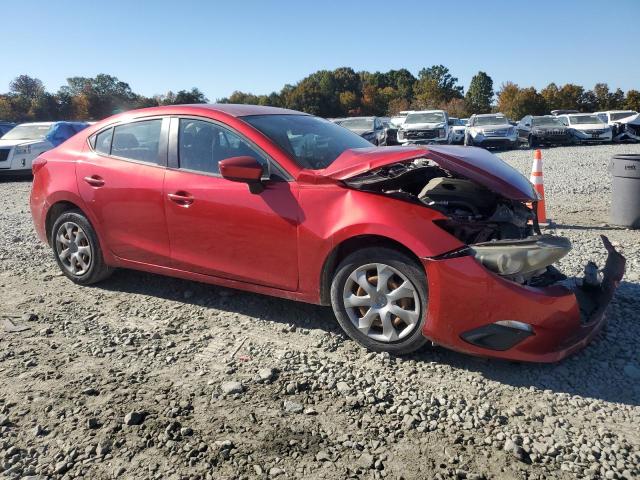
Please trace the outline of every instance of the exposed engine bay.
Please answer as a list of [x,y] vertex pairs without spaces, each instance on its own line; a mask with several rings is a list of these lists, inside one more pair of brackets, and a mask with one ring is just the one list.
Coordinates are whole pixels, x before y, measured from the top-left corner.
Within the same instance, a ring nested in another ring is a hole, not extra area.
[[566,278],[551,265],[566,255],[571,249],[570,241],[566,238],[540,234],[532,208],[523,203],[505,198],[474,182],[455,175],[427,159],[418,159],[408,162],[398,163],[365,173],[345,182],[352,188],[388,195],[424,205],[448,216],[447,220],[435,222],[442,228],[467,245],[477,260],[490,270],[504,277],[522,284],[541,286],[549,285]]

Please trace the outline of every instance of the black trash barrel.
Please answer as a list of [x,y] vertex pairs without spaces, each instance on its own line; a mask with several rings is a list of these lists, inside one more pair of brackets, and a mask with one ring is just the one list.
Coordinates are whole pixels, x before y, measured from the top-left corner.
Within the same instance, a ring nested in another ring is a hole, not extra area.
[[613,176],[612,183],[612,202],[610,216],[611,224],[618,225],[634,228],[640,228],[640,154],[620,154],[612,157],[610,164],[610,170]]

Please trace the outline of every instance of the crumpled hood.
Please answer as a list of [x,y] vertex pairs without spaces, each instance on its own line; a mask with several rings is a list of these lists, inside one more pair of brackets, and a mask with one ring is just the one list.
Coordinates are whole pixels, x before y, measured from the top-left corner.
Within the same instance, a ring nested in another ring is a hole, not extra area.
[[617,123],[629,124],[636,125],[640,125],[640,113],[631,116],[620,119],[615,121]]
[[328,167],[322,170],[314,171],[316,175],[330,178],[334,180],[345,180],[384,166],[420,158],[426,158],[434,162],[444,169],[473,181],[509,199],[521,201],[537,201],[537,195],[531,183],[515,169],[485,149],[474,147],[452,146],[431,146],[393,147],[376,147],[346,150]]

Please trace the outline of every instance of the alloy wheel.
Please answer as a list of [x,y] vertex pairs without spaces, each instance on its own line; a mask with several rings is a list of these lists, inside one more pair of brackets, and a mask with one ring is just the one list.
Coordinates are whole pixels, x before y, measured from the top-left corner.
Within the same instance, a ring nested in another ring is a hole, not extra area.
[[396,269],[388,265],[380,263],[371,263],[359,267],[350,274],[345,283],[343,294],[343,303],[346,311],[353,325],[361,332],[376,341],[389,343],[403,339],[412,333],[420,322],[420,302],[417,289],[403,274]]
[[88,236],[80,226],[73,222],[69,221],[60,225],[56,233],[55,240],[56,252],[64,268],[70,273],[75,276],[81,276],[85,274],[91,266],[92,256],[92,251]]

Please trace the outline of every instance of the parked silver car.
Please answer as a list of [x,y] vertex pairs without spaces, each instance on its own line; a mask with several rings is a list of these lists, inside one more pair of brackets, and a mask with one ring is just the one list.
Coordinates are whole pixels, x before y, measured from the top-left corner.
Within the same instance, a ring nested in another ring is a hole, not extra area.
[[471,116],[465,134],[464,144],[468,146],[515,148],[518,146],[518,138],[517,129],[511,125],[507,117],[501,113],[493,114],[480,114]]

